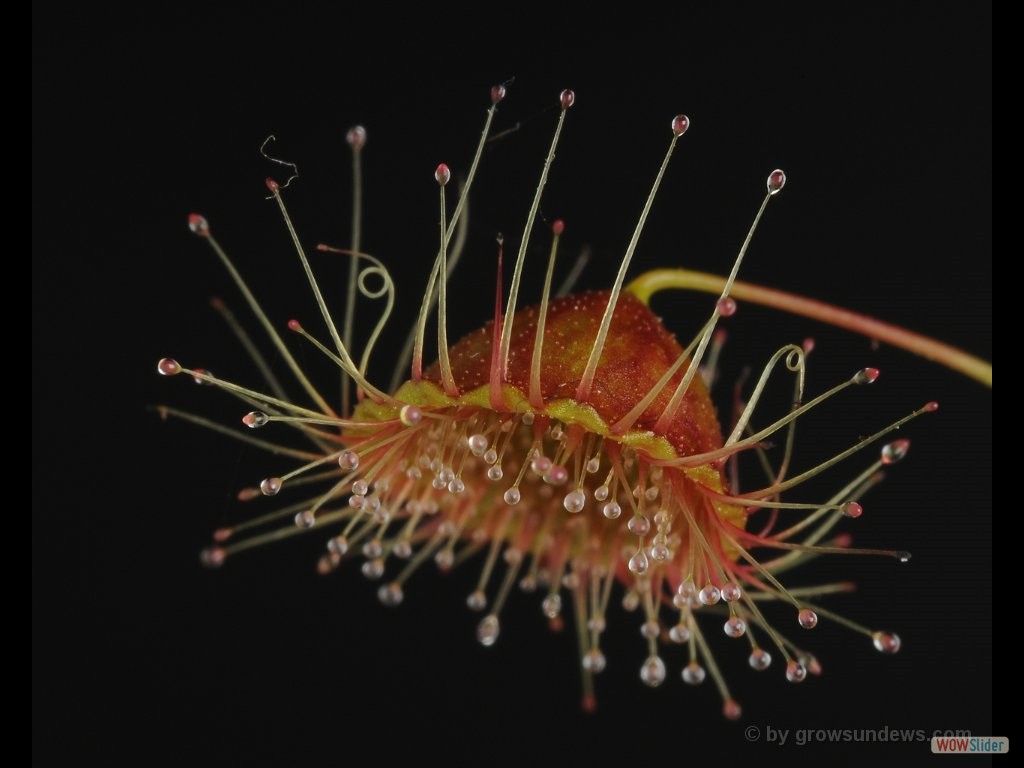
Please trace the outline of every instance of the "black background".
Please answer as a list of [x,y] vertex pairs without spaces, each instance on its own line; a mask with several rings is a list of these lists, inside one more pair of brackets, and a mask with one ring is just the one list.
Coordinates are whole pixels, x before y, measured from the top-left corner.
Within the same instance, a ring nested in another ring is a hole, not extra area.
[[[278,324],[293,315],[313,321],[316,311],[262,180],[277,171],[255,152],[268,133],[303,173],[286,197],[305,241],[346,244],[349,226],[347,128],[358,121],[368,126],[365,246],[395,272],[399,307],[371,367],[386,381],[436,247],[436,163],[467,168],[493,83],[516,77],[495,129],[521,128],[488,148],[474,196],[470,248],[454,283],[450,337],[471,330],[492,312],[494,232],[505,231],[516,244],[565,86],[577,92],[540,215],[567,221],[563,269],[584,243],[595,250],[582,287],[609,285],[680,110],[691,116],[630,272],[671,264],[727,272],[774,166],[785,168],[790,183],[770,207],[741,276],[858,309],[941,338],[991,359],[991,17],[986,4],[902,2],[826,11],[809,3],[778,10],[732,3],[713,12],[680,5],[653,15],[629,7],[587,16],[504,7],[488,18],[441,7],[411,16],[381,6],[315,12],[191,9],[105,13],[33,8],[33,749],[39,765],[90,757],[102,764],[340,764],[364,746],[373,762],[439,757],[456,763],[543,760],[842,756],[857,753],[924,758],[928,745],[748,745],[745,727],[1000,730],[992,721],[991,393],[980,385],[910,356],[825,327],[744,305],[730,323],[724,375],[729,382],[784,343],[815,335],[808,391],[819,392],[865,364],[879,365],[884,375],[871,389],[847,393],[798,428],[798,464],[805,467],[932,398],[942,410],[905,428],[915,447],[849,526],[860,544],[912,549],[912,562],[832,557],[788,578],[790,584],[853,578],[861,589],[828,603],[854,619],[900,632],[905,650],[892,659],[825,621],[806,642],[825,665],[825,676],[791,687],[778,669],[756,677],[724,639],[714,644],[745,715],[739,724],[724,721],[712,687],[692,691],[678,682],[679,652],[668,655],[670,679],[660,690],[648,691],[636,677],[644,652],[635,617],[614,609],[598,714],[581,714],[572,633],[550,636],[533,596],[513,595],[496,648],[479,647],[464,602],[477,568],[445,578],[428,569],[408,586],[403,607],[385,610],[353,564],[325,580],[313,574],[318,536],[242,556],[218,573],[200,570],[196,555],[213,528],[244,516],[233,493],[282,466],[248,448],[179,423],[161,424],[145,406],[172,403],[236,424],[245,406],[187,382],[156,377],[154,363],[164,354],[251,383],[256,378],[207,300],[220,294],[249,319],[221,267],[184,226],[189,211],[204,212]],[[654,306],[686,338],[710,309],[710,296],[674,293]],[[791,497],[818,500],[865,464],[861,457]],[[548,238],[535,235],[523,291],[535,300]],[[316,257],[329,298],[340,307],[341,263]],[[328,370],[309,349],[297,354],[322,382]],[[363,303],[366,329],[378,310]]]

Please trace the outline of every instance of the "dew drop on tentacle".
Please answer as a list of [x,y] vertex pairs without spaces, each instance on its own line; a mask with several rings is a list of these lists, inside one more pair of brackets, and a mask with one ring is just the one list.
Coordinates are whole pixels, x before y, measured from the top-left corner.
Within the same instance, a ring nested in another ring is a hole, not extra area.
[[216,546],[212,546],[203,549],[200,554],[200,561],[202,565],[208,568],[218,568],[222,566],[227,556],[226,552],[223,547]]
[[706,672],[704,668],[696,661],[692,661],[682,670],[681,675],[683,681],[689,685],[699,685],[705,680]]
[[397,606],[402,602],[404,595],[401,585],[397,582],[393,582],[381,586],[378,590],[377,595],[381,603],[387,606]]
[[500,625],[498,617],[494,613],[484,617],[479,624],[477,628],[477,638],[481,645],[488,647],[494,645],[498,638],[500,633]]
[[557,594],[550,594],[542,601],[542,611],[545,616],[550,619],[554,619],[560,616],[562,608],[562,604],[561,597]]
[[901,640],[899,636],[890,632],[876,631],[872,633],[872,639],[874,647],[880,652],[889,655],[897,653],[901,647]]
[[252,411],[243,416],[242,423],[249,428],[253,429],[261,427],[267,424],[270,418],[264,413],[260,411]]
[[708,606],[714,605],[718,603],[721,597],[721,591],[713,585],[708,585],[701,589],[698,596],[701,604]]
[[737,638],[743,636],[746,631],[746,622],[741,618],[734,616],[727,620],[723,626],[723,630],[726,635],[733,638]]
[[404,426],[410,427],[419,424],[422,419],[422,411],[418,406],[407,404],[400,409],[400,420]]
[[[338,463],[341,468],[346,471],[352,471],[358,468],[360,459],[357,453],[351,450],[343,450],[338,457]],[[365,488],[360,495],[365,495]],[[359,493],[354,490],[353,492]]]
[[640,674],[641,680],[650,687],[658,687],[664,682],[666,675],[666,668],[663,660],[658,655],[652,655],[647,658],[641,667]]
[[275,496],[281,489],[283,482],[280,477],[269,477],[260,482],[260,489],[263,495],[268,496]]
[[188,218],[188,226],[191,231],[198,236],[205,237],[209,235],[209,225],[206,219],[201,214],[191,213]]
[[566,494],[563,500],[563,506],[565,510],[573,514],[578,513],[583,510],[586,500],[586,494],[581,490],[576,490]]
[[671,627],[669,631],[669,637],[671,641],[678,644],[682,644],[688,642],[691,636],[691,633],[688,627],[684,624],[680,623]]
[[482,611],[487,605],[487,599],[485,593],[479,589],[472,592],[467,598],[466,603],[469,608],[474,611]]
[[737,302],[731,297],[727,296],[719,300],[716,306],[719,314],[723,317],[731,317],[737,312]]
[[166,376],[176,375],[182,372],[182,368],[176,360],[169,358],[163,358],[158,361],[157,369],[159,374]]
[[603,653],[597,649],[592,649],[583,656],[582,663],[583,668],[589,672],[598,673],[602,672],[606,667],[606,659]]
[[861,504],[852,501],[844,503],[841,507],[842,514],[846,517],[854,519],[859,518],[863,513],[863,508]]
[[812,610],[808,608],[803,608],[798,613],[798,622],[803,629],[812,629],[817,626],[818,620],[817,614]]
[[361,125],[357,125],[350,128],[346,134],[346,141],[354,151],[359,151],[365,146],[367,138],[367,133],[365,128]]
[[775,195],[781,191],[786,182],[786,175],[781,169],[777,169],[769,174],[767,181],[767,187],[770,194]]
[[869,384],[875,382],[878,378],[880,374],[879,369],[870,367],[859,370],[852,378],[854,383],[860,385]]
[[787,663],[786,672],[786,677],[789,682],[796,683],[802,682],[806,679],[807,673],[807,668],[800,662],[795,660],[791,660]]
[[758,647],[753,650],[750,655],[748,661],[751,668],[757,671],[764,671],[770,666],[772,659],[771,654],[762,648]]
[[883,446],[881,450],[881,460],[883,464],[889,465],[896,464],[906,457],[910,447],[910,439],[899,439]]

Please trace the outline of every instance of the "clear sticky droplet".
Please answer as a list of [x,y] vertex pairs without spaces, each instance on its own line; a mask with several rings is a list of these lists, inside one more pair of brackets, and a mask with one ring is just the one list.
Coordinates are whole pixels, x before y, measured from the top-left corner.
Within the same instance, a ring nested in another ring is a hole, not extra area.
[[511,487],[505,491],[503,498],[506,503],[511,506],[517,505],[521,499],[521,493],[517,487]]
[[656,562],[663,563],[668,561],[671,556],[671,551],[668,546],[656,542],[650,549],[650,555]]
[[264,413],[260,411],[252,411],[243,416],[242,423],[249,428],[253,429],[261,427],[267,424],[270,418]]
[[448,571],[454,566],[454,551],[450,548],[447,547],[440,550],[435,554],[434,559],[438,569],[444,572]]
[[279,477],[270,477],[263,480],[260,484],[260,489],[264,496],[274,496],[279,492],[282,486],[283,482]]
[[[341,468],[346,471],[352,471],[358,468],[360,459],[357,453],[352,450],[344,450],[339,454],[338,463]],[[359,495],[365,495],[365,490],[364,492]]]
[[499,104],[505,97],[507,92],[505,85],[496,85],[491,88],[491,96],[492,104]]
[[647,639],[656,639],[659,637],[661,629],[660,624],[656,621],[647,621],[642,624],[640,630],[641,636]]
[[873,645],[879,652],[891,655],[897,653],[901,647],[901,639],[897,634],[889,632],[879,631],[872,632]]
[[781,169],[777,169],[769,174],[767,181],[767,187],[770,194],[775,195],[779,193],[786,183],[786,175]]
[[628,521],[627,526],[630,532],[638,536],[645,536],[650,530],[650,522],[648,518],[640,514],[636,514]]
[[651,687],[658,687],[664,682],[666,675],[666,669],[663,661],[658,655],[652,655],[647,658],[641,668],[640,673],[641,680],[647,685]]
[[585,468],[587,473],[592,474],[597,473],[600,468],[600,462],[599,458],[595,457],[590,459],[587,463]]
[[543,476],[551,469],[552,463],[550,459],[542,455],[536,455],[531,461],[531,469],[536,475]]
[[759,647],[753,650],[750,655],[748,661],[751,668],[757,671],[765,671],[770,665],[772,660],[771,653]]
[[340,557],[346,554],[349,548],[349,544],[347,539],[344,535],[340,535],[329,540],[327,546],[328,550]]
[[466,602],[468,607],[472,610],[477,611],[482,611],[487,605],[487,599],[485,593],[481,590],[478,589],[473,591],[467,598]]
[[492,465],[496,463],[498,458],[497,450],[490,448],[485,451],[483,455],[484,461],[488,464]]
[[727,602],[736,602],[741,597],[742,591],[738,583],[732,582],[727,582],[721,589],[721,598]]
[[400,604],[404,597],[401,585],[396,582],[392,582],[380,587],[377,592],[378,598],[383,605],[392,607]]
[[402,424],[408,427],[414,426],[420,423],[422,419],[422,411],[417,405],[407,404],[400,409],[399,417]]
[[369,485],[365,479],[359,478],[352,482],[352,493],[359,496],[366,496],[369,491]]
[[471,452],[475,456],[482,456],[488,447],[488,441],[485,435],[477,433],[468,438],[468,446]]
[[604,501],[608,498],[610,491],[609,486],[601,484],[603,485],[597,487],[594,491],[594,498],[598,501]]
[[503,471],[500,465],[496,464],[488,468],[487,472],[487,476],[490,480],[495,482],[501,480],[503,477]]
[[226,550],[218,546],[212,546],[203,549],[200,553],[200,561],[203,566],[209,568],[218,568],[222,566],[227,556]]
[[434,174],[436,182],[442,187],[446,186],[450,179],[451,174],[449,168],[446,164],[442,163],[437,166]]
[[689,117],[684,114],[679,114],[673,118],[671,128],[675,136],[681,136],[688,130],[690,123]]
[[669,637],[671,641],[678,644],[682,644],[688,642],[691,636],[691,633],[689,629],[685,624],[679,623],[670,628],[669,633]]
[[639,576],[645,574],[649,567],[649,562],[646,553],[640,548],[630,559],[628,563],[628,567],[631,572]]
[[578,513],[583,510],[586,502],[586,495],[582,490],[578,489],[565,495],[563,502],[563,506],[565,510],[573,514]]
[[798,614],[798,621],[801,627],[805,629],[812,629],[817,626],[818,620],[817,614],[812,610],[808,608],[802,608]]
[[412,556],[413,548],[411,542],[407,539],[403,538],[396,542],[392,550],[393,554],[398,558],[404,560]]
[[859,518],[863,513],[863,506],[857,502],[851,501],[843,504],[841,507],[842,514],[846,517],[853,519]]
[[706,606],[717,604],[721,597],[721,591],[713,585],[709,584],[700,590],[698,597],[699,597],[700,603]]
[[357,125],[350,128],[346,134],[346,141],[354,151],[359,151],[365,146],[367,135],[366,129],[362,125]]
[[560,103],[563,110],[566,110],[573,106],[575,99],[574,91],[565,88],[560,95]]
[[806,679],[807,673],[807,669],[801,662],[794,660],[790,660],[787,664],[786,673],[786,677],[789,682],[796,683],[802,682]]
[[723,630],[726,635],[732,638],[737,638],[743,636],[746,631],[746,623],[742,618],[735,616],[727,620],[723,626]]
[[909,453],[910,443],[910,439],[899,439],[883,446],[881,450],[881,460],[883,464],[890,465],[898,463]]
[[704,668],[696,661],[692,661],[682,670],[681,675],[683,681],[690,685],[699,685],[705,680],[706,672]]
[[742,708],[734,699],[728,699],[723,704],[723,715],[726,719],[734,721],[739,719],[742,715]]
[[207,220],[201,214],[191,213],[188,218],[188,225],[191,232],[201,237],[209,236],[210,227]]
[[455,477],[449,482],[447,487],[449,492],[453,494],[460,494],[464,492],[465,488],[465,483],[461,478]]
[[182,372],[182,368],[176,360],[169,358],[163,358],[158,361],[157,369],[159,374],[166,376],[176,375]]
[[582,665],[584,669],[595,674],[603,671],[606,667],[606,659],[603,653],[598,649],[591,649],[582,657]]
[[560,616],[562,608],[562,603],[560,595],[554,593],[546,596],[542,602],[542,613],[549,619],[555,619]]
[[852,379],[855,384],[861,385],[873,383],[879,377],[880,373],[879,369],[875,368],[864,368],[855,373]]
[[731,297],[728,296],[719,300],[716,305],[719,315],[723,317],[731,317],[737,312],[737,302]]
[[492,646],[497,640],[500,633],[500,625],[498,617],[494,613],[484,617],[479,624],[477,628],[477,638],[481,645],[488,647]]
[[544,475],[544,481],[551,485],[558,486],[562,485],[568,480],[569,476],[568,470],[563,466],[553,464]]
[[296,514],[294,518],[295,525],[300,528],[306,529],[314,527],[316,523],[316,518],[314,513],[309,510],[305,510]]

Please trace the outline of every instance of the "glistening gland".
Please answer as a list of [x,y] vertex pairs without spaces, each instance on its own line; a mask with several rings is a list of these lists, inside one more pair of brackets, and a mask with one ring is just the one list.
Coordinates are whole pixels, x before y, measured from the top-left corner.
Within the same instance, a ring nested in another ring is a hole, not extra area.
[[[448,276],[466,223],[465,209],[504,89],[497,85],[473,161],[454,207],[447,200],[452,173],[445,163],[433,169],[439,192],[439,241],[407,352],[397,361],[411,370],[406,382],[386,388],[368,378],[371,352],[394,303],[394,284],[384,261],[361,251],[361,156],[367,134],[355,128],[348,135],[354,158],[353,237],[349,248],[316,247],[348,256],[352,266],[344,311],[328,308],[277,181],[267,180],[329,334],[323,342],[294,319],[286,327],[333,361],[342,376],[342,401],[332,405],[328,389],[310,380],[201,215],[188,221],[221,260],[304,396],[295,402],[232,313],[219,306],[266,380],[257,387],[242,386],[164,358],[157,366],[162,375],[185,374],[228,391],[247,404],[243,425],[272,433],[233,432],[202,417],[163,406],[163,415],[182,417],[291,459],[292,467],[238,493],[243,502],[279,496],[292,502],[216,533],[201,559],[210,567],[262,544],[310,532],[324,536],[326,549],[317,566],[325,574],[361,555],[363,575],[381,582],[377,593],[385,605],[401,604],[408,580],[430,561],[440,568],[479,567],[479,578],[466,603],[482,615],[476,637],[486,647],[499,640],[501,611],[514,587],[541,594],[541,610],[553,624],[572,623],[578,640],[585,709],[596,706],[594,677],[608,664],[601,647],[613,597],[635,614],[648,653],[638,675],[648,685],[659,686],[667,676],[666,658],[680,666],[682,681],[696,685],[710,677],[721,695],[725,716],[738,718],[741,710],[716,662],[711,638],[720,632],[739,643],[753,670],[764,671],[776,662],[794,684],[820,672],[820,664],[794,635],[814,628],[823,617],[864,635],[884,654],[900,650],[898,635],[860,625],[819,605],[827,594],[852,589],[848,582],[786,587],[779,576],[819,554],[876,555],[909,560],[902,550],[856,549],[836,526],[862,515],[861,496],[880,481],[880,470],[906,456],[910,441],[885,439],[913,418],[938,409],[932,401],[803,471],[791,467],[796,422],[807,412],[877,379],[877,369],[864,368],[816,395],[804,395],[809,345],[785,344],[771,357],[724,430],[708,391],[725,341],[717,322],[737,312],[737,298],[813,316],[918,352],[991,383],[991,366],[956,349],[827,305],[736,281],[758,222],[787,181],[780,169],[768,174],[767,190],[728,276],[722,278],[679,270],[658,270],[627,281],[631,261],[670,158],[690,124],[682,114],[672,120],[670,142],[610,290],[553,296],[553,273],[565,224],[555,220],[539,305],[519,309],[524,264],[546,182],[575,94],[562,92],[558,120],[518,247],[507,296],[503,284],[504,238],[498,240],[494,318],[453,345],[447,337]],[[672,288],[713,291],[709,317],[683,348],[646,305],[652,293]],[[833,496],[818,502],[791,501],[787,492],[873,445],[874,461],[860,462]],[[792,409],[762,426],[757,407],[770,380],[789,373],[793,379]],[[383,300],[385,309],[360,355],[352,350],[358,297]],[[744,451],[757,454],[765,472],[752,491],[738,489],[733,464]],[[438,361],[424,366],[430,318],[435,312]],[[783,444],[780,457],[767,450],[768,440]],[[300,443],[276,442],[289,429]]]

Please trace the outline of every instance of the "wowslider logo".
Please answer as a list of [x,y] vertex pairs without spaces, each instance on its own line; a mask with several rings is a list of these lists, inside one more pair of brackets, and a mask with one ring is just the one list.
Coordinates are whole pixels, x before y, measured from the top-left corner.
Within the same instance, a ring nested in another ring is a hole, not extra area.
[[934,736],[931,740],[931,752],[939,754],[986,754],[1007,753],[1009,749],[1009,741],[1007,737],[982,737]]

